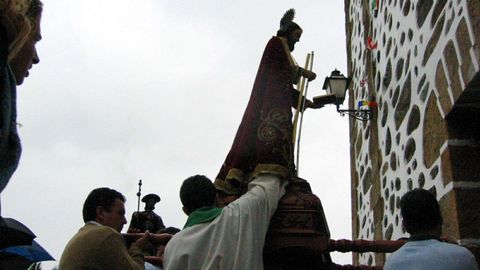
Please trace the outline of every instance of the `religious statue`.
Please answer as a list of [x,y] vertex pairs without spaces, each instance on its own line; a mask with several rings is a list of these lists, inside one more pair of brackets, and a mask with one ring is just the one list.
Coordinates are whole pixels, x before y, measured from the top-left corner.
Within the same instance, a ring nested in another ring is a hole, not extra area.
[[[299,41],[303,31],[299,25],[293,21],[295,13],[294,9],[289,9],[281,20],[280,27],[276,36],[272,37],[265,48],[252,90],[250,98],[230,151],[216,178],[215,183],[217,190],[227,194],[240,194],[244,192],[243,186],[260,173],[269,173],[288,178],[295,174],[292,114],[292,107],[298,108],[299,92],[293,86],[302,76],[310,80],[315,79],[316,74],[306,69],[299,67],[291,54],[295,47],[295,43]],[[307,102],[307,106],[312,102]]]
[[315,244],[330,237],[320,199],[313,194],[307,181],[298,177],[294,156],[295,119],[293,119],[292,107],[296,108],[297,113],[315,105],[304,98],[300,87],[293,88],[303,77],[310,81],[315,79],[316,74],[306,68],[299,67],[291,54],[303,31],[301,27],[293,21],[295,13],[294,9],[289,9],[282,18],[277,35],[271,38],[265,48],[255,80],[249,101],[231,148],[215,180],[217,194],[235,195],[244,193],[248,182],[260,174],[274,174],[290,181],[285,195],[281,198],[276,212],[271,220],[264,246],[264,266],[265,270],[318,269],[327,269],[331,263],[330,255]]
[[160,230],[165,229],[165,226],[163,222],[161,217],[152,211],[155,209],[155,204],[161,200],[159,196],[155,194],[147,194],[142,198],[142,202],[144,202],[145,206],[144,211],[140,212],[141,211],[135,211],[132,216],[130,225],[129,227],[129,231],[144,232],[147,230],[152,233],[156,233]]

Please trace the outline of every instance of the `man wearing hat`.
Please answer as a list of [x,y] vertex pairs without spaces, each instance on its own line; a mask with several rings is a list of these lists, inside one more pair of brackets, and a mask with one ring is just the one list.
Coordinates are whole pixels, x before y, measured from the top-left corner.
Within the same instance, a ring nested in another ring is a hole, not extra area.
[[159,196],[155,194],[151,193],[146,195],[142,198],[142,202],[144,202],[145,206],[144,211],[140,212],[137,211],[133,213],[130,224],[129,231],[133,231],[144,232],[147,230],[152,233],[156,233],[160,230],[165,228],[162,218],[153,211],[155,208],[155,204],[161,201]]

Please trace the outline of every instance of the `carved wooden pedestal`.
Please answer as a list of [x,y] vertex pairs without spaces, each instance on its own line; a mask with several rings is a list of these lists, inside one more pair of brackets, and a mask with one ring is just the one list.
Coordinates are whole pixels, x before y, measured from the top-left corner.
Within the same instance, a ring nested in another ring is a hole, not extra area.
[[332,262],[329,253],[326,251],[330,234],[320,199],[311,192],[311,188],[307,181],[298,178],[291,181],[287,188],[286,194],[280,200],[278,208],[271,221],[264,248],[264,268],[267,270],[289,270],[300,269],[304,270],[313,269],[319,270],[324,269],[328,269],[332,266]]

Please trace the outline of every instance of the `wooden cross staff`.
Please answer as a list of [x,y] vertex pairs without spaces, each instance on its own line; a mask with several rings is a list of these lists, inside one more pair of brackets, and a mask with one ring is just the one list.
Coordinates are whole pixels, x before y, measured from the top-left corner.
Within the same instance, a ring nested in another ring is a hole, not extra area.
[[[297,167],[296,173],[298,177],[299,170],[299,162],[300,144],[301,132],[303,120],[303,112],[305,108],[306,98],[308,90],[308,86],[309,82],[303,75],[297,84],[297,89],[299,92],[299,96],[296,110],[293,122],[293,142],[297,138],[296,147],[297,151],[296,160],[296,169]],[[311,71],[313,68],[314,53],[313,51],[307,54],[306,59],[305,65],[304,69]],[[297,134],[297,123],[298,125],[298,137]],[[300,122],[299,120],[300,115]]]

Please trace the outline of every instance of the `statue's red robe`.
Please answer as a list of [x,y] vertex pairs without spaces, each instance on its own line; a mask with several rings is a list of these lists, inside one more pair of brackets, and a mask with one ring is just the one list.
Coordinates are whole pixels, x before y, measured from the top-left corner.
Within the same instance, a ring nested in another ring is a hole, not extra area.
[[238,194],[242,192],[243,184],[248,183],[252,178],[261,173],[268,173],[287,177],[295,172],[292,132],[292,106],[296,107],[298,100],[298,91],[293,88],[293,84],[298,80],[298,67],[292,57],[285,39],[278,37],[272,37],[265,48],[253,87],[250,98],[230,151],[215,180],[216,188],[228,194]]

